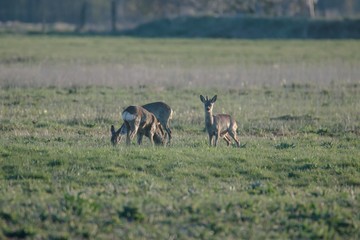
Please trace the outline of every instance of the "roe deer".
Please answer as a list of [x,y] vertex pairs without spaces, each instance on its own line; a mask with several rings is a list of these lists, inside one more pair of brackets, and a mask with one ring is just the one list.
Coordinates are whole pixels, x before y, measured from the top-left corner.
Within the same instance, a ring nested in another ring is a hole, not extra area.
[[[139,145],[142,143],[142,139],[144,135],[148,137],[153,145],[155,144],[160,145],[164,145],[165,141],[165,134],[162,128],[160,123],[157,119],[154,114],[151,113],[142,107],[140,106],[128,106],[122,113],[122,118],[124,122],[126,128],[127,136],[126,141],[127,145],[130,145],[131,141],[137,133],[137,141]],[[114,126],[111,126],[111,132],[114,133],[115,131]]]
[[221,114],[213,115],[212,113],[214,104],[217,99],[217,95],[215,95],[210,101],[206,95],[206,99],[200,94],[200,100],[204,103],[205,113],[205,124],[209,137],[209,142],[211,147],[213,143],[213,137],[215,136],[214,146],[217,146],[217,142],[219,137],[223,138],[226,142],[229,147],[230,141],[229,135],[234,139],[238,147],[240,147],[240,143],[236,136],[237,125],[236,121],[228,114]]
[[[173,110],[166,103],[162,102],[152,102],[154,103],[149,103],[142,106],[144,108],[148,111],[154,114],[155,116],[167,133],[168,141],[169,144],[172,137],[171,134],[172,133],[169,124],[170,119],[172,119]],[[122,136],[127,134],[127,130],[125,124],[122,124],[120,128],[116,131],[115,130],[115,129],[111,131],[112,136],[111,137],[111,141],[113,145],[115,145],[122,140]]]

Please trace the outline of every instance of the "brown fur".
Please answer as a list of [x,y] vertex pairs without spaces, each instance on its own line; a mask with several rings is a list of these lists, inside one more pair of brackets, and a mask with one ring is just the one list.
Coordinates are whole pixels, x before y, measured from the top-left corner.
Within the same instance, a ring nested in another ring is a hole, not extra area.
[[[169,123],[172,118],[173,110],[166,103],[162,102],[152,102],[154,103],[149,103],[142,106],[145,109],[150,112],[154,114],[157,119],[165,130],[167,134],[168,135],[164,136],[168,138],[168,143],[169,145],[172,137],[172,134]],[[111,141],[113,145],[115,145],[120,142],[121,142],[122,136],[127,134],[127,129],[124,122],[121,126],[116,132],[114,128],[111,132],[112,133],[111,137]]]
[[[231,116],[227,114],[221,114],[213,115],[212,113],[214,104],[217,99],[217,94],[211,99],[205,98],[200,94],[200,100],[204,103],[205,113],[205,124],[209,137],[209,142],[211,147],[214,142],[214,146],[217,146],[217,142],[219,137],[224,139],[229,146],[231,141],[230,136],[233,138],[237,145],[237,147],[240,147],[240,143],[237,137],[236,131],[237,129],[237,124],[235,120]],[[213,142],[214,136],[215,138]]]
[[[140,106],[129,106],[122,112],[122,116],[126,129],[127,134],[126,141],[127,145],[130,145],[132,139],[137,135],[137,141],[139,145],[142,143],[142,139],[144,135],[148,137],[153,145],[155,144],[159,145],[163,145],[165,141],[165,134],[162,128],[160,123],[157,119],[154,114],[151,113],[142,107]],[[116,133],[113,125],[111,128],[112,136],[116,135],[122,129],[119,129]]]

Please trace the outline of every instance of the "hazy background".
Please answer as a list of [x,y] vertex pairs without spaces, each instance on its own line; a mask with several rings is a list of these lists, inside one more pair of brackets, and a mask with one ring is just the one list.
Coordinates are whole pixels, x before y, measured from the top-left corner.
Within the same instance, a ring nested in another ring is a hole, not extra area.
[[[172,0],[66,0],[59,1],[42,0],[0,0],[0,31],[5,32],[60,32],[128,34],[146,36],[225,37],[234,37],[267,38],[271,37],[282,38],[359,38],[359,23],[360,1],[356,0],[224,0],[186,0],[182,1]],[[139,29],[145,23],[146,31]]]

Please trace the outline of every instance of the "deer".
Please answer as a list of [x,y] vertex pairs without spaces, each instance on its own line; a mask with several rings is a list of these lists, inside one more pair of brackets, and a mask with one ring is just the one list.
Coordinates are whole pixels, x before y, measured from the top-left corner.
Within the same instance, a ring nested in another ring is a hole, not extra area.
[[[130,145],[133,138],[137,135],[137,142],[140,146],[144,135],[150,139],[152,145],[156,144],[157,145],[165,145],[165,134],[160,123],[154,114],[148,111],[144,108],[140,106],[128,106],[122,113],[122,119],[124,120],[124,124],[126,129],[126,144]],[[115,133],[115,129],[113,125],[111,127],[111,131],[114,136]],[[121,129],[117,130],[121,132]]]
[[217,99],[217,95],[210,99],[206,95],[206,99],[204,96],[200,95],[200,101],[204,104],[205,114],[205,126],[209,136],[209,142],[211,147],[214,142],[214,147],[217,147],[217,142],[219,137],[224,139],[228,147],[231,142],[229,135],[233,138],[236,143],[237,147],[240,147],[240,143],[237,137],[236,131],[237,129],[237,124],[235,120],[228,114],[221,114],[213,115],[213,110],[214,104]]
[[[142,107],[148,111],[154,114],[155,116],[162,126],[163,129],[165,129],[168,140],[167,144],[170,144],[172,137],[172,131],[171,131],[169,122],[172,119],[173,111],[170,106],[163,102],[153,102],[143,105]],[[111,142],[114,146],[118,143],[121,142],[122,136],[126,135],[127,133],[127,129],[124,122],[124,124],[122,124],[120,128],[116,131],[113,125],[111,127]]]

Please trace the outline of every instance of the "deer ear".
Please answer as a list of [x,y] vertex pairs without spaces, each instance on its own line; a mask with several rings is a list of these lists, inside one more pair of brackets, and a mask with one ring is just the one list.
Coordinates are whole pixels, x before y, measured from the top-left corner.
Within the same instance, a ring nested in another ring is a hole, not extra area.
[[111,129],[110,129],[112,134],[115,134],[115,129],[113,125],[111,125]]
[[212,104],[213,103],[217,100],[217,95],[215,95],[211,100]]
[[204,103],[205,102],[205,98],[201,95],[200,96],[200,100]]

